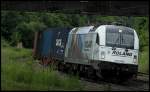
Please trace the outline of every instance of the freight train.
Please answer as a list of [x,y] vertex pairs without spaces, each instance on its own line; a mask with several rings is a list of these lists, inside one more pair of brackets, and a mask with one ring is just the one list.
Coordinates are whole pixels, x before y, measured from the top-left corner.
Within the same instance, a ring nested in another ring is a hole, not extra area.
[[55,64],[58,68],[60,70],[76,72],[84,74],[88,75],[86,76],[96,75],[100,78],[114,78],[124,80],[132,78],[137,76],[138,68],[138,62],[139,44],[139,40],[136,31],[133,29],[128,27],[116,25],[102,25],[98,26],[87,26],[83,27],[67,28],[48,28],[47,30],[43,31],[36,32],[35,35],[34,45],[33,52],[35,59],[38,59],[42,62],[40,63],[46,65],[51,64]]

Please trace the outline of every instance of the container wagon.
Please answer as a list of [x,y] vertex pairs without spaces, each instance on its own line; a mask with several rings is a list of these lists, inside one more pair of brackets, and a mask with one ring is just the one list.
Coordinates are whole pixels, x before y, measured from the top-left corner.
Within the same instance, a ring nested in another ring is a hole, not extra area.
[[70,28],[49,28],[43,31],[39,31],[35,33],[34,46],[33,50],[33,54],[34,58],[42,61],[41,63],[45,64],[46,65],[52,61],[54,60],[52,59],[58,59],[56,60],[63,61],[64,59],[64,53],[67,40],[69,33],[69,31],[72,29]]

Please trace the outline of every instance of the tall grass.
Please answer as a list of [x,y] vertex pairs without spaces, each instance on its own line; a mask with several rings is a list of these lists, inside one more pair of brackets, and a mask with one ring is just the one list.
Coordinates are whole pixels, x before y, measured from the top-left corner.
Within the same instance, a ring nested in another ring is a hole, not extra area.
[[[54,71],[52,67],[43,68],[39,66],[35,63],[32,57],[32,52],[30,49],[23,49],[25,48],[19,49],[14,47],[10,47],[6,42],[4,46],[2,44],[1,49],[1,86],[2,90],[38,90],[42,91],[51,90],[85,90],[83,86],[79,80],[78,81],[78,76],[65,76],[60,74],[55,71]],[[139,69],[138,71],[146,73],[149,73],[149,52],[148,47],[145,47],[144,51],[142,52],[140,52],[139,59]]]
[[[31,50],[27,49],[19,49],[12,47],[1,47],[2,51],[2,65],[1,75],[2,73],[1,80],[2,90],[82,90],[82,86],[81,86],[80,82],[77,77],[69,76],[62,77],[62,75],[61,75],[55,71],[50,67],[46,68],[41,68],[43,67],[36,68],[39,67],[35,63],[32,57]],[[25,59],[26,58],[28,59]]]
[[149,47],[147,45],[143,50],[143,51],[139,53],[139,66],[138,70],[139,72],[148,73],[149,75]]

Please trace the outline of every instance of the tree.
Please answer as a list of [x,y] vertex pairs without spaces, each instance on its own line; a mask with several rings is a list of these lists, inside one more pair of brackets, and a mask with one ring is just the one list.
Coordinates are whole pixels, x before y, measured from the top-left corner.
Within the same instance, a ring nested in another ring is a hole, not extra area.
[[149,18],[147,17],[138,17],[114,16],[107,16],[93,15],[89,15],[71,14],[56,13],[38,12],[25,12],[7,11],[1,11],[1,36],[5,39],[12,43],[13,46],[17,44],[17,43],[21,41],[25,47],[33,48],[32,47],[34,35],[34,32],[44,30],[49,27],[70,27],[87,26],[88,24],[88,20],[90,23],[90,25],[101,25],[110,24],[114,22],[120,22],[122,25],[131,27],[132,28],[136,30],[140,40],[140,52],[145,46],[149,46],[149,26],[148,28],[149,22]]

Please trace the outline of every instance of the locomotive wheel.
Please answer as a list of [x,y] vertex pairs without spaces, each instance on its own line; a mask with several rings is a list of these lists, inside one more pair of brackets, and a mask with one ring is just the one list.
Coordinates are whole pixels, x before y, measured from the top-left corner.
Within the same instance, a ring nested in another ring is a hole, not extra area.
[[66,66],[62,63],[58,63],[58,70],[64,72],[64,66]]
[[95,75],[95,72],[93,68],[92,67],[88,67],[87,74],[88,78],[90,78],[94,79]]
[[68,69],[68,73],[72,75],[73,75],[73,65],[71,64],[67,64],[69,65]]
[[78,66],[77,64],[74,64],[72,68],[72,72],[75,76],[77,74],[77,70]]
[[96,76],[100,79],[104,79],[102,75],[101,74],[101,70],[96,70],[95,73],[96,71]]
[[61,66],[60,62],[59,64],[58,62],[58,71],[62,71]]
[[69,73],[70,69],[70,65],[67,63],[65,64],[64,65],[64,71],[65,73]]

